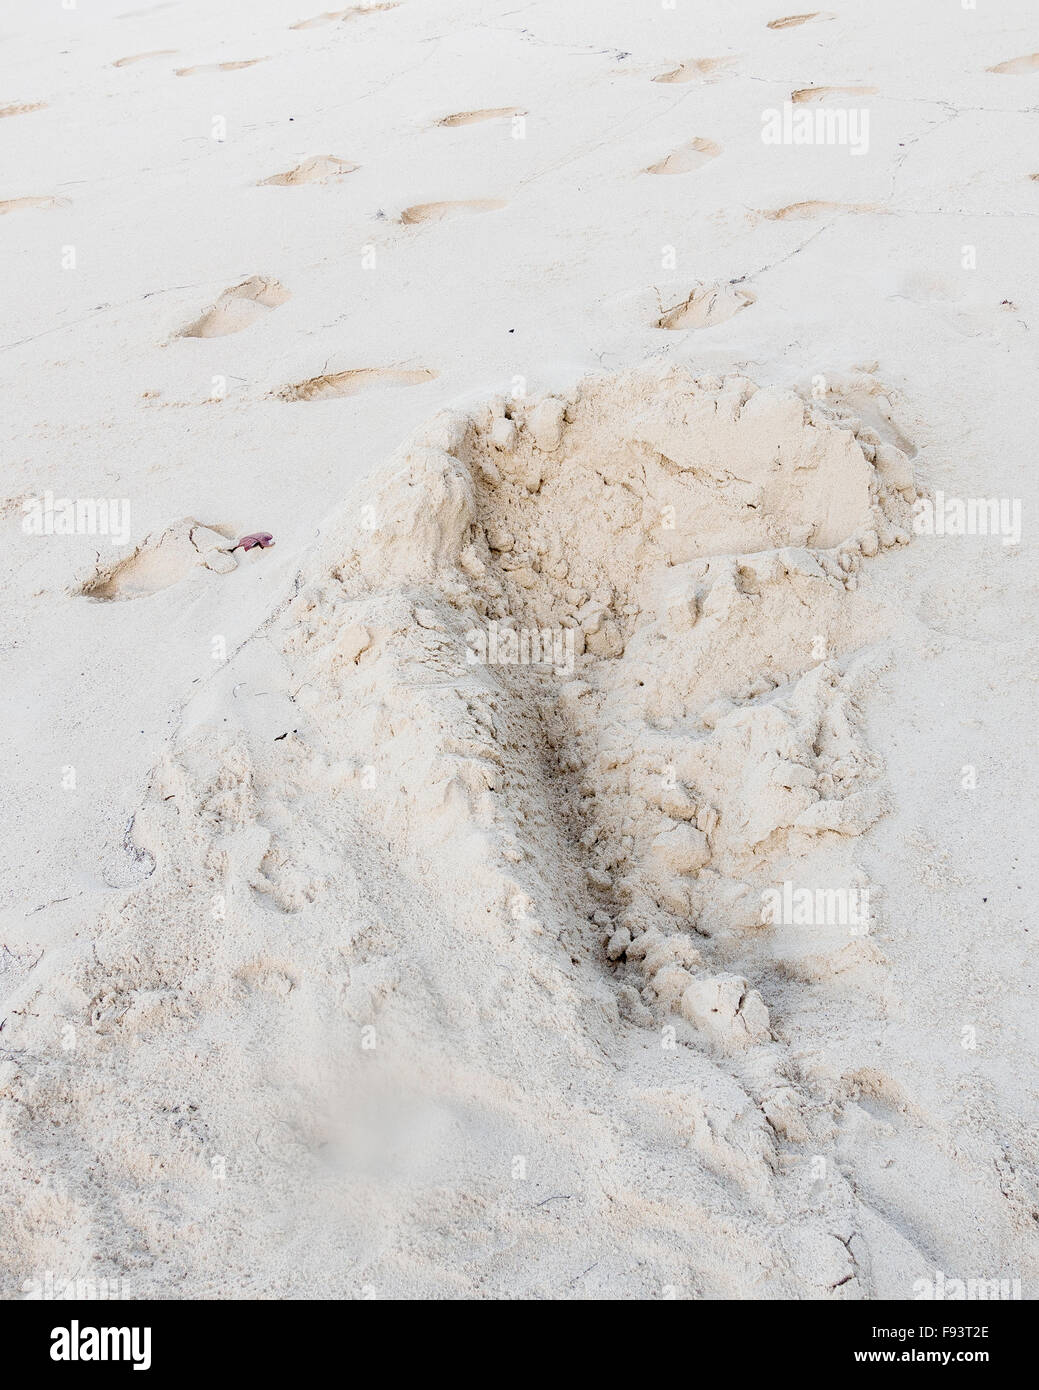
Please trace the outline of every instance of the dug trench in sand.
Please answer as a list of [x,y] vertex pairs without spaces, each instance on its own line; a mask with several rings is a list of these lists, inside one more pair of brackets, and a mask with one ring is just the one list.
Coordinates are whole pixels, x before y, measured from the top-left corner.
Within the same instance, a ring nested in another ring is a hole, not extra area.
[[[656,369],[586,379],[573,394],[439,414],[354,492],[328,525],[288,598],[187,705],[131,830],[147,876],[100,921],[95,935],[27,984],[4,1033],[20,1062],[8,1066],[2,1141],[6,1190],[22,1193],[4,1233],[7,1269],[85,1266],[137,1296],[545,1296],[594,1231],[606,1288],[633,1297],[658,1296],[661,1279],[697,1297],[900,1297],[933,1263],[887,1200],[875,1201],[840,1155],[875,1113],[911,1155],[942,1166],[940,1146],[875,1059],[889,999],[884,958],[857,914],[807,930],[762,907],[792,882],[864,899],[868,886],[855,847],[885,809],[885,780],[862,735],[858,699],[887,661],[885,605],[858,587],[861,572],[910,539],[914,470],[885,424],[881,383],[859,376],[823,404],[749,382]],[[472,660],[489,628],[566,636],[573,662]],[[972,1153],[942,1177],[955,1194],[969,1193],[987,1156]],[[833,1025],[831,981],[851,970],[859,984]],[[825,1046],[804,1027],[815,1007],[827,1016]]]

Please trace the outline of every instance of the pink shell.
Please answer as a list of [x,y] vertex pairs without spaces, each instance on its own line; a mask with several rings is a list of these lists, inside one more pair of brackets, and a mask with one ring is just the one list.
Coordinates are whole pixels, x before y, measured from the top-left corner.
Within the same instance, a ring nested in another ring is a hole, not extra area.
[[241,538],[233,549],[243,548],[248,551],[254,547],[266,548],[274,544],[273,536],[268,532],[249,533]]

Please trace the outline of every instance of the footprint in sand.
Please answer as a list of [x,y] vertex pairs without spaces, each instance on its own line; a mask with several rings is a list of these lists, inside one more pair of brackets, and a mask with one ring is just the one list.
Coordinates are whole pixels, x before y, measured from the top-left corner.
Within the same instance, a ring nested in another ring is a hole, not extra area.
[[422,384],[437,378],[438,372],[428,369],[366,368],[321,375],[284,388],[276,394],[281,399],[288,401],[310,401],[351,396],[365,389],[378,386],[406,386]]
[[781,30],[800,26],[813,21],[820,22],[834,19],[835,15],[830,12],[814,12],[810,13],[786,16],[768,22],[766,27],[773,30]]
[[645,172],[658,175],[675,175],[690,172],[700,167],[719,155],[722,151],[721,147],[714,142],[699,137],[674,151],[664,159],[648,167]]
[[452,128],[471,125],[487,121],[510,118],[527,114],[524,108],[516,107],[501,107],[458,112],[442,118],[433,123],[437,127]]
[[399,7],[401,0],[390,0],[390,2],[363,6],[356,6],[333,12],[327,12],[289,26],[293,30],[305,30],[336,22],[344,22],[371,13],[385,12]]
[[786,221],[811,220],[828,215],[844,212],[855,213],[866,213],[882,211],[876,205],[864,204],[848,204],[819,200],[811,200],[788,205],[778,209],[757,211],[757,216],[769,220]]
[[20,210],[35,208],[70,207],[70,200],[51,196],[27,196],[0,202],[0,215]]
[[[124,57],[111,63],[113,67],[118,68],[135,64],[142,61],[175,54],[179,50],[155,50]],[[184,71],[196,71],[196,69]]]
[[356,170],[361,166],[330,155],[310,157],[288,171],[273,175],[258,182],[258,186],[297,186],[309,183],[323,183],[341,177]]
[[227,573],[237,567],[237,562],[229,552],[236,535],[225,527],[209,527],[188,516],[158,533],[152,533],[125,558],[106,565],[99,563],[89,577],[71,589],[72,594],[102,601],[128,600],[150,596],[182,580],[198,566],[220,573]]
[[1008,60],[986,69],[990,73],[1009,75],[1026,75],[1039,70],[1039,53],[1032,54]]
[[685,83],[698,80],[710,80],[712,74],[721,74],[722,70],[732,66],[736,60],[731,56],[709,59],[694,59],[686,60],[670,71],[657,75],[651,79],[654,83],[671,84]]
[[661,329],[676,330],[704,329],[726,322],[741,310],[753,304],[757,300],[755,295],[730,283],[717,284],[697,284],[690,292],[687,297],[663,312],[655,325]]
[[878,89],[874,87],[858,87],[826,86],[824,87],[812,87],[796,90],[791,93],[791,102],[797,104],[811,103],[816,104],[821,103],[832,97],[862,97],[876,94]]
[[0,107],[0,118],[29,113],[46,107],[48,103],[41,101],[29,103],[16,103]]
[[179,337],[206,338],[228,335],[242,331],[274,309],[285,303],[292,295],[274,278],[255,275],[238,285],[223,292],[217,301],[195,321],[180,332]]
[[406,225],[441,221],[454,216],[467,213],[482,213],[501,209],[507,205],[506,200],[496,199],[476,199],[472,200],[444,201],[414,205],[404,209],[399,220]]
[[241,70],[269,60],[268,56],[254,59],[225,62],[192,66],[175,70],[175,74],[179,77]]

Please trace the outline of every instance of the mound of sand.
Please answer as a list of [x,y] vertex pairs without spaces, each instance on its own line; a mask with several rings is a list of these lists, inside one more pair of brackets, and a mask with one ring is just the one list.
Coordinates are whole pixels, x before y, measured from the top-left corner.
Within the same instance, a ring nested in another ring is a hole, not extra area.
[[[506,400],[436,417],[358,488],[326,528],[292,594],[188,705],[133,825],[127,848],[155,868],[100,923],[94,939],[29,976],[7,1022],[0,1149],[10,1210],[2,1258],[9,1270],[69,1268],[123,1281],[128,1294],[577,1297],[607,1287],[613,1296],[902,1297],[931,1256],[842,1170],[842,1137],[882,1123],[892,1147],[924,1144],[855,1020],[884,996],[884,956],[854,930],[814,935],[782,957],[761,902],[779,884],[860,884],[855,841],[885,810],[884,777],[862,734],[857,698],[884,661],[885,610],[858,581],[882,550],[909,541],[913,469],[874,407],[823,406],[737,377],[696,380],[675,370],[588,379],[568,399]],[[811,1055],[786,1012],[794,980],[840,1014],[829,1056]],[[577,1290],[571,1279],[591,1238],[601,1268]],[[862,998],[834,995],[833,979],[852,971]]]

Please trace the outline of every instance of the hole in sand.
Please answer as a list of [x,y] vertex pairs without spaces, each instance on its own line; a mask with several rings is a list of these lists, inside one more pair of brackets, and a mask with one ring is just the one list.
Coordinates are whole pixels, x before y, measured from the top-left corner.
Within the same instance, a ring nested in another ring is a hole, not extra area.
[[392,2],[350,7],[334,12],[326,12],[305,20],[289,25],[291,30],[306,30],[338,22],[345,22],[368,14],[389,11],[399,7],[400,0],[392,0]]
[[269,60],[267,56],[254,59],[222,62],[213,64],[196,65],[175,70],[175,75],[182,77],[242,70]]
[[284,388],[277,394],[279,398],[288,401],[309,401],[351,396],[371,387],[384,386],[406,386],[422,384],[437,378],[438,372],[428,369],[367,368],[321,375]]
[[830,86],[826,87],[810,87],[793,91],[791,95],[791,102],[797,104],[815,104],[822,103],[831,97],[856,98],[876,94],[879,89],[872,87],[851,87]]
[[774,30],[781,30],[796,27],[814,21],[823,21],[835,19],[835,15],[829,12],[813,12],[809,13],[781,17],[767,23],[768,28]]
[[1009,75],[1027,75],[1039,70],[1039,53],[1035,53],[1002,62],[985,70],[990,73]]
[[120,68],[138,63],[142,61],[175,54],[179,50],[154,50],[124,57],[111,63],[113,67]]
[[479,199],[435,202],[410,206],[401,213],[400,221],[407,225],[441,221],[458,215],[482,213],[503,209],[506,205],[506,200],[496,199]]
[[259,181],[258,186],[296,186],[309,183],[322,183],[346,175],[356,170],[361,166],[328,154],[308,158],[290,170],[270,176]]
[[26,196],[0,202],[0,215],[5,215],[15,211],[31,209],[43,209],[70,206],[70,200],[53,196]]
[[664,159],[648,167],[645,172],[657,175],[675,175],[687,173],[699,168],[722,153],[721,146],[712,141],[701,138],[697,138],[675,150]]
[[292,295],[276,279],[254,275],[240,284],[225,291],[213,306],[204,312],[198,319],[181,331],[180,337],[207,338],[229,335],[241,331],[287,301]]
[[842,213],[863,213],[882,212],[882,208],[868,204],[848,204],[819,200],[808,200],[776,209],[759,211],[757,215],[768,220],[788,221],[811,220],[828,215]]
[[701,285],[693,288],[686,298],[665,311],[656,322],[658,327],[671,330],[708,328],[726,322],[742,309],[748,307],[755,302],[756,296],[752,293],[732,284]]
[[676,67],[651,79],[654,83],[667,84],[680,84],[698,80],[708,79],[714,74],[719,74],[725,69],[732,66],[736,59],[732,57],[721,57],[717,58],[695,59],[687,60]]
[[492,120],[503,119],[526,114],[525,108],[517,107],[500,107],[459,112],[442,118],[435,122],[435,126],[451,128],[465,126]]
[[89,577],[71,589],[73,594],[101,601],[130,600],[147,597],[168,588],[186,577],[198,566],[219,573],[228,573],[238,565],[230,551],[235,534],[227,528],[207,526],[189,517],[171,525],[160,533],[150,535],[127,556],[106,564],[100,560]]

